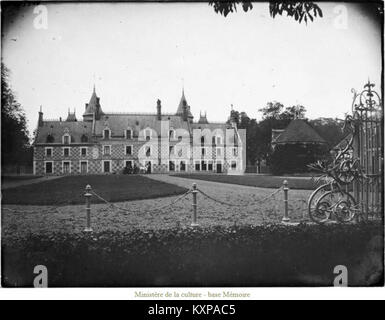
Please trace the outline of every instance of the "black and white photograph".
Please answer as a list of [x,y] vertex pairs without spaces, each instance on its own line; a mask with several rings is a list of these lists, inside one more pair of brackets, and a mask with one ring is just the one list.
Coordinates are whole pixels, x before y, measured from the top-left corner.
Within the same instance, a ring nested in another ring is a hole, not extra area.
[[[250,299],[249,289],[272,287],[384,287],[384,164],[383,70],[384,6],[382,1],[325,2],[291,1],[127,2],[1,1],[1,287],[6,288],[136,288],[131,298]],[[230,306],[217,311],[230,315],[237,312]],[[163,314],[157,304],[148,314]],[[170,288],[160,294],[160,288]]]

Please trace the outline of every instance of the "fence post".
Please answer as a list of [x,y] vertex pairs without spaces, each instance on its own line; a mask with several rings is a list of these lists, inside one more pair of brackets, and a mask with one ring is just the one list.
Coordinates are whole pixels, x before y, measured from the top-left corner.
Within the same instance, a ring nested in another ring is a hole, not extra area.
[[284,215],[282,221],[283,223],[287,223],[290,222],[289,213],[288,214],[289,208],[288,201],[288,191],[289,193],[288,181],[286,180],[283,181],[284,200]]
[[197,227],[200,225],[197,222],[197,194],[198,194],[196,182],[195,184],[194,182],[192,186],[193,190],[192,192],[193,196],[193,205],[192,203],[193,209],[193,215],[192,222],[191,226],[193,227]]
[[91,204],[90,202],[92,194],[91,195],[91,190],[92,190],[90,185],[87,185],[85,189],[85,193],[84,195],[86,198],[86,227],[84,230],[84,232],[91,232],[93,231],[91,227]]

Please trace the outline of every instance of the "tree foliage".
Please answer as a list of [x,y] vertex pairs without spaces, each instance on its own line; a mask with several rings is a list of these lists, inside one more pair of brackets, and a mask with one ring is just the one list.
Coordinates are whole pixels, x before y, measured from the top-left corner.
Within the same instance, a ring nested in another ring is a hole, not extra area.
[[[271,1],[269,11],[270,9],[270,15],[274,18],[278,15],[282,15],[285,13],[290,17],[301,23],[304,21],[307,24],[309,20],[313,22],[315,17],[324,17],[321,9],[318,5],[313,2],[306,2],[284,1]],[[246,12],[253,9],[253,5],[251,1],[210,1],[209,4],[214,7],[215,12],[220,14],[226,17],[229,14],[237,11],[238,6],[241,6],[244,11]]]
[[[248,165],[254,165],[259,160],[266,160],[270,163],[272,152],[271,143],[272,133],[272,129],[285,129],[294,118],[301,118],[308,122],[328,143],[329,148],[334,146],[344,138],[344,134],[342,129],[344,121],[330,118],[320,118],[312,120],[306,119],[306,107],[299,105],[294,105],[286,108],[282,103],[275,101],[267,103],[265,107],[257,110],[263,114],[261,122],[249,117],[245,112],[241,112],[234,110],[232,112],[233,117],[238,127],[247,131],[246,140],[247,145],[246,156]],[[303,158],[298,160],[304,163],[308,163],[308,157],[305,157],[305,161]],[[279,161],[286,158],[284,156],[281,160],[279,157],[274,160]],[[318,156],[318,149],[313,152]],[[320,154],[324,156],[324,148]],[[303,165],[299,166],[304,169]]]
[[319,160],[325,159],[328,155],[328,150],[327,146],[318,144],[305,144],[297,143],[295,144],[291,144],[277,145],[274,151],[271,155],[270,160],[270,168],[273,174],[277,175],[286,174],[305,172],[309,171],[308,165],[313,163]]
[[25,114],[21,106],[17,101],[15,96],[9,84],[9,71],[3,63],[1,63],[1,88],[2,92],[1,99],[1,135],[2,133],[1,141],[2,163],[3,165],[20,163],[26,161],[26,158],[30,158],[30,142],[27,129],[27,122]]

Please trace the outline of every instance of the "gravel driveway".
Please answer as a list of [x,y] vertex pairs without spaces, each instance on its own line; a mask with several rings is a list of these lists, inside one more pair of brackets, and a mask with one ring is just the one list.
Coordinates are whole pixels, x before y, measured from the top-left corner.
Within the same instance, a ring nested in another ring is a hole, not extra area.
[[[220,225],[249,224],[256,225],[264,223],[272,223],[281,221],[283,213],[283,190],[278,191],[275,196],[263,202],[257,202],[276,190],[204,181],[200,180],[197,184],[199,189],[218,200],[241,206],[236,207],[218,203],[207,199],[198,193],[198,222],[203,227],[210,227]],[[164,229],[179,226],[189,226],[191,222],[192,204],[192,195],[190,194],[185,198],[168,208],[158,209],[176,200],[178,196],[164,198],[117,203],[114,204],[128,211],[111,208],[104,204],[93,204],[91,209],[92,215],[92,226],[95,231],[110,230],[125,230],[133,228],[150,229]],[[2,237],[17,237],[31,233],[62,232],[68,233],[75,232],[82,232],[85,225],[85,205],[64,206],[56,208],[36,206],[3,205],[2,210]],[[305,204],[301,200],[306,200],[312,192],[309,190],[290,190],[289,197],[292,202],[291,217],[297,221],[306,217]],[[189,188],[192,186],[193,180],[165,175],[148,175],[149,178]]]

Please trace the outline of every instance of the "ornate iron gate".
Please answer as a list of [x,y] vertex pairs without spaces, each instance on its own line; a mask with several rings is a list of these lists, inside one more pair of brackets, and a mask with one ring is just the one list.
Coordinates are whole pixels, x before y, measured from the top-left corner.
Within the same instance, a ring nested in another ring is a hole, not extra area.
[[383,201],[383,114],[381,97],[374,89],[374,84],[368,82],[361,93],[358,93],[353,90],[354,96],[352,107],[353,118],[355,126],[353,148],[353,157],[359,160],[360,165],[365,175],[364,179],[354,180],[354,196],[360,206],[361,211],[366,219],[371,216],[382,215]]
[[[374,84],[368,82],[361,93],[351,90],[354,94],[352,106],[352,114],[346,117],[344,129],[351,131],[345,142],[335,156],[332,162],[318,162],[310,167],[323,173],[321,180],[328,182],[314,191],[309,199],[308,208],[310,219],[318,223],[325,223],[335,218],[338,222],[348,222],[356,218],[361,218],[365,219],[383,217],[383,151],[383,107],[381,98],[377,92],[373,90]],[[353,190],[353,194],[349,191]]]

